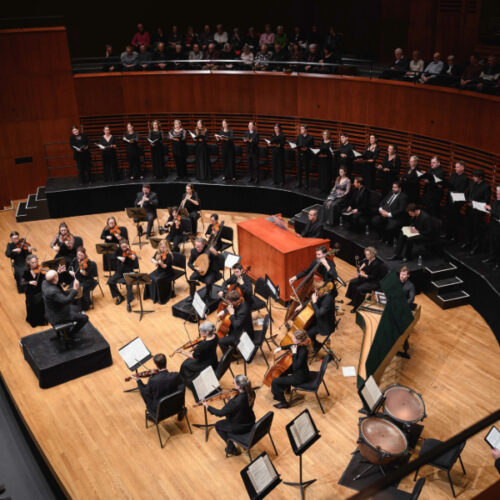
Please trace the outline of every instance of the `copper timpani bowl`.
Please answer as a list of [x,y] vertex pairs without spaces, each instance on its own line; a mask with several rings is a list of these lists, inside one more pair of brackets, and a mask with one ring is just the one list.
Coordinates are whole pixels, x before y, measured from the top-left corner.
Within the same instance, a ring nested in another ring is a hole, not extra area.
[[385,415],[397,422],[405,424],[413,424],[425,419],[425,406],[421,396],[411,389],[407,387],[396,384],[385,389],[383,393],[385,399],[383,411]]

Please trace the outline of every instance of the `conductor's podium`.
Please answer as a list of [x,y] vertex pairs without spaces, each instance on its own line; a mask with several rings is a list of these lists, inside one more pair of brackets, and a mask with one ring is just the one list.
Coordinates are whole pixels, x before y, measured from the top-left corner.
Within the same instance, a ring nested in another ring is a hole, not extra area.
[[262,217],[238,223],[237,227],[238,233],[238,246],[242,264],[251,268],[248,274],[254,280],[267,274],[274,284],[280,287],[280,300],[289,301],[291,293],[291,289],[288,279],[302,270],[306,269],[315,257],[315,248],[322,245],[329,246],[329,240],[320,238],[303,238],[286,228],[285,224],[279,217],[274,216],[270,217]]

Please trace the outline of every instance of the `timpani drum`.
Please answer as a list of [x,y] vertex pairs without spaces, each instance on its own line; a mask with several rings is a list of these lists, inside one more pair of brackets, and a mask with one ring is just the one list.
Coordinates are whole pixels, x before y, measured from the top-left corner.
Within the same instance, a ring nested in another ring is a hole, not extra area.
[[370,416],[361,420],[359,424],[359,436],[358,445],[361,456],[371,463],[377,465],[385,465],[406,454],[408,450],[408,445],[406,437],[400,428],[388,419],[381,417]]
[[383,413],[393,421],[406,425],[411,425],[421,421],[426,417],[425,406],[422,397],[413,390],[405,386],[396,384],[386,388],[383,392],[384,400]]

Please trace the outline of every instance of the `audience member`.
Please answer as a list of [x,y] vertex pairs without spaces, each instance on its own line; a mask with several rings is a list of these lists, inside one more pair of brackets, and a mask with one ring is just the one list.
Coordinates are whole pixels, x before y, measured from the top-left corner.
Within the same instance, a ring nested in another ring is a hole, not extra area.
[[325,39],[325,47],[334,55],[337,62],[341,62],[342,50],[342,35],[337,33],[333,27],[329,27],[329,32]]
[[288,36],[284,31],[284,26],[280,25],[276,27],[276,32],[274,38],[274,40],[275,48],[277,44],[278,45],[283,49],[287,49],[289,41]]
[[478,82],[481,71],[481,67],[475,54],[474,54],[469,57],[469,62],[461,76],[460,81],[460,89],[474,89]]
[[145,45],[140,45],[139,52],[137,56],[137,64],[139,68],[139,69],[146,70],[150,70],[152,66],[152,53],[148,51]]
[[409,71],[406,72],[403,78],[404,80],[413,81],[419,78],[421,74],[424,70],[424,60],[420,57],[420,53],[417,49],[412,52],[412,57],[409,63]]
[[159,43],[167,43],[167,37],[162,27],[158,27],[155,31],[151,37],[151,44],[153,48],[157,48]]
[[137,24],[137,31],[134,35],[131,42],[132,47],[139,49],[140,45],[145,45],[147,48],[150,44],[150,36],[148,32],[144,30],[144,27],[142,23]]
[[174,54],[176,50],[176,46],[180,44],[182,44],[182,37],[178,30],[178,27],[175,25],[173,25],[170,33],[167,38],[168,46],[168,51],[170,54]]
[[245,38],[243,42],[249,46],[251,51],[255,51],[258,49],[259,45],[259,38],[255,31],[254,27],[250,27],[248,30],[247,36]]
[[235,27],[232,34],[230,39],[230,43],[233,49],[238,55],[240,51],[241,51],[244,44],[244,42],[240,33],[239,27]]
[[297,44],[301,49],[306,49],[307,47],[307,43],[306,39],[303,35],[299,26],[294,26],[294,31],[290,38],[290,42],[293,43]]
[[496,59],[495,55],[489,55],[487,61],[486,65],[481,72],[478,79],[478,83],[476,85],[476,90],[487,93],[495,93],[498,88],[498,85],[500,77],[500,66],[496,63]]
[[246,44],[243,47],[243,51],[240,56],[240,58],[244,63],[246,65],[252,65],[254,60],[254,55],[252,51],[251,50],[250,45]]
[[[315,44],[311,44],[309,47],[308,53],[305,59],[305,62],[311,63],[315,63],[319,62],[320,58],[320,55],[318,51],[318,46]],[[320,68],[314,64],[311,65],[307,64],[309,65],[305,65],[303,69],[307,72],[317,72]]]
[[165,48],[165,43],[163,42],[159,42],[157,46],[157,48],[154,53],[155,68],[159,70],[166,70],[167,68],[167,64],[166,60],[168,59],[168,55]]
[[[204,54],[203,58],[210,61],[219,59],[219,52],[217,51],[215,43],[211,42],[213,43],[209,43],[208,47]],[[217,69],[217,64],[215,63],[209,62],[205,62],[203,68],[204,70],[209,69]]]
[[226,31],[224,31],[222,24],[218,24],[216,27],[216,31],[213,37],[218,49],[222,49],[226,43],[228,43],[229,40],[228,35]]
[[398,79],[402,77],[407,72],[409,67],[409,63],[403,52],[402,48],[396,48],[394,52],[394,60],[386,69],[379,78],[390,79]]
[[192,26],[188,26],[186,30],[186,34],[184,36],[184,48],[187,52],[188,51],[192,50],[194,44],[198,43],[198,37],[196,33],[194,31]]
[[120,57],[123,71],[133,71],[137,69],[138,59],[138,52],[134,51],[132,46],[128,45],[122,53]]
[[[283,62],[288,61],[289,57],[287,50],[278,43],[275,43],[274,48],[274,52],[272,56],[272,62]],[[270,67],[274,71],[283,71],[285,65],[281,64],[274,64]]]
[[112,46],[106,43],[105,48],[105,53],[102,70],[105,72],[109,72],[116,71],[120,70],[120,57],[114,54]]
[[275,35],[271,30],[271,26],[270,24],[266,24],[264,30],[259,39],[259,45],[261,46],[265,45],[272,46],[274,43],[274,39]]
[[267,70],[269,65],[268,62],[272,59],[272,54],[268,50],[267,44],[262,44],[259,51],[256,55],[254,60],[255,62],[255,70]]
[[433,60],[425,67],[424,72],[420,79],[420,83],[430,83],[444,71],[445,67],[443,62],[440,58],[440,53],[436,51],[433,55]]
[[201,50],[204,51],[208,50],[209,43],[213,43],[214,39],[210,29],[210,27],[207,23],[205,26],[204,24],[203,32],[200,34],[199,38],[199,42],[201,46]]

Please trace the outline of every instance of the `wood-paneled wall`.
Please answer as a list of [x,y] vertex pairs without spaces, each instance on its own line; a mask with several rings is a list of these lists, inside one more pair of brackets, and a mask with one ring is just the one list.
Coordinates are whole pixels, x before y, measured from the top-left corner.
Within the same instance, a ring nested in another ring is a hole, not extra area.
[[[2,56],[2,77],[0,81],[0,173],[2,180],[0,184],[0,209],[12,199],[24,197],[46,181],[46,173],[43,144],[58,141],[69,136],[70,125],[77,121],[77,108],[72,75],[71,64],[65,29],[61,27],[11,30],[0,30],[0,52]],[[15,158],[32,157],[32,162],[16,164]]]

